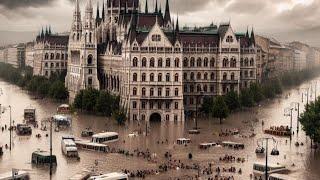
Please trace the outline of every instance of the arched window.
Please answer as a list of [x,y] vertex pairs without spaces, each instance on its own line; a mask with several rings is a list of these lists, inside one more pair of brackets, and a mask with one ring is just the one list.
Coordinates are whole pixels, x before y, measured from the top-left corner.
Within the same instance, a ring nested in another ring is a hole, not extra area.
[[187,73],[184,73],[183,77],[185,81],[186,79],[187,81]]
[[175,88],[175,96],[179,96],[179,89],[177,88]]
[[231,67],[235,68],[237,65],[237,63],[235,57],[232,57],[231,60],[230,68]]
[[64,60],[65,58],[63,52],[61,55],[61,59]]
[[201,92],[201,85],[199,83],[197,86],[197,92]]
[[204,80],[207,80],[208,78],[208,73],[204,73]]
[[158,75],[158,82],[161,82],[162,80],[162,74],[160,72]]
[[133,59],[133,67],[137,67],[138,65],[138,60],[135,56]]
[[184,67],[188,67],[189,63],[188,62],[188,58],[184,58],[183,65]]
[[178,82],[179,80],[179,76],[177,72],[175,75],[175,82]]
[[93,58],[94,57],[90,54],[87,59],[87,63],[88,65],[92,65]]
[[204,67],[208,67],[208,58],[206,56],[204,59]]
[[192,85],[190,85],[190,91],[191,93],[194,92],[194,86]]
[[200,80],[201,78],[201,73],[199,71],[197,74],[197,79]]
[[243,58],[241,58],[240,62],[240,66],[243,67],[244,63]]
[[250,66],[254,66],[254,59],[252,57],[250,60]]
[[208,90],[208,89],[207,85],[204,85],[203,90],[205,92],[209,91]]
[[81,34],[77,33],[77,40],[80,40],[80,35]]
[[133,96],[136,96],[137,94],[137,88],[135,86],[133,89]]
[[168,72],[166,75],[166,82],[170,82],[170,74]]
[[249,66],[249,62],[248,58],[245,58],[244,65],[245,67]]
[[170,67],[170,58],[167,58],[166,61],[166,67]]
[[228,58],[224,58],[223,61],[223,67],[228,67],[229,61],[228,63]]
[[142,96],[146,96],[146,88],[143,87],[142,90]]
[[162,95],[162,88],[158,88],[158,96],[161,97]]
[[143,56],[142,63],[142,67],[146,67],[147,61],[148,60],[144,57]]
[[195,65],[195,61],[194,57],[191,57],[190,63],[190,67],[194,67]]
[[227,73],[224,73],[223,76],[223,80],[227,80]]
[[202,66],[202,62],[201,58],[198,58],[197,61],[197,67],[201,67]]
[[146,73],[143,73],[141,77],[142,82],[145,82],[146,80]]
[[155,62],[154,58],[151,58],[150,61],[150,67],[154,67],[155,63]]
[[158,61],[158,67],[162,67],[163,66],[163,62],[162,58],[159,58]]
[[46,60],[49,59],[49,54],[47,53],[46,52],[45,57]]
[[226,42],[232,43],[233,41],[233,37],[231,36],[227,36]]
[[150,75],[150,82],[153,82],[154,80],[154,74],[152,72]]
[[235,75],[232,71],[231,76],[231,80],[235,80]]
[[191,80],[194,80],[194,74],[195,73],[191,72],[190,77]]
[[150,96],[154,96],[154,88],[150,88]]
[[51,52],[50,57],[51,60],[54,59],[54,53],[52,53]]
[[60,54],[58,52],[56,55],[56,59],[60,59]]
[[175,67],[179,67],[180,63],[180,62],[179,58],[176,58],[175,61]]
[[213,57],[210,61],[210,67],[215,67],[215,59]]
[[134,73],[133,76],[133,81],[136,82],[137,80],[137,73]]

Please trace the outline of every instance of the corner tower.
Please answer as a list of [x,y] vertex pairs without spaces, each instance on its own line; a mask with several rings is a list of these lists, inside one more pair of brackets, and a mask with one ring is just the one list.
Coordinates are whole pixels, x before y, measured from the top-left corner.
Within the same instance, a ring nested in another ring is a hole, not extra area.
[[76,4],[73,19],[73,21],[69,37],[68,64],[67,74],[66,79],[66,86],[69,92],[69,101],[72,103],[76,95],[80,90],[90,88],[99,89],[99,82],[97,76],[97,50],[96,31],[95,20],[93,16],[93,9],[91,0],[88,1],[85,10],[85,15],[83,21],[81,19],[81,15],[79,6],[79,2],[80,1],[76,0]]

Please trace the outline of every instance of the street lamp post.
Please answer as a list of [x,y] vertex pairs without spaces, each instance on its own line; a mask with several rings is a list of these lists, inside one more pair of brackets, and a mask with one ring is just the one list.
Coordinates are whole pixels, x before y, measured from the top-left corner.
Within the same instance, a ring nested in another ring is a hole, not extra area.
[[300,109],[300,103],[298,102],[292,102],[291,105],[292,108],[293,106],[296,112],[297,110],[297,134],[299,131],[299,123]]
[[12,146],[12,120],[11,113],[12,115],[11,110],[12,112],[11,107],[11,105],[7,106],[10,108],[10,121],[9,125],[10,123],[9,127],[10,141],[9,148],[11,152]]
[[[267,180],[268,178],[268,141],[271,140],[275,143],[277,141],[272,137],[270,138],[268,137],[264,138],[261,138],[257,140],[266,141],[266,150],[265,165],[265,179]],[[279,151],[277,149],[274,149],[272,150],[271,155],[279,155]],[[275,150],[278,152],[276,152],[278,154],[274,154],[275,152],[272,151],[275,151]]]
[[290,116],[290,140],[291,142],[292,134],[292,114],[293,108],[289,107],[290,108],[286,108],[284,111],[284,116]]
[[53,168],[52,163],[52,128],[53,116],[50,121],[50,179],[52,175],[52,166]]

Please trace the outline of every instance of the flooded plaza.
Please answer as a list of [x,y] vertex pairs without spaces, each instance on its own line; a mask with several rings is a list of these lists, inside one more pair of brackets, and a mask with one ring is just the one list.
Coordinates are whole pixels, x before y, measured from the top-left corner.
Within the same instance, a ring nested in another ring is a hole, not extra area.
[[[162,123],[150,122],[147,126],[148,132],[147,136],[142,134],[135,137],[127,136],[134,131],[145,131],[146,127],[145,122],[137,123],[130,123],[125,126],[118,126],[114,120],[90,115],[79,114],[72,116],[72,125],[70,129],[53,132],[53,154],[57,156],[57,166],[54,171],[52,179],[67,179],[83,169],[90,169],[97,163],[98,172],[118,172],[124,169],[132,171],[138,170],[157,169],[160,164],[165,161],[164,153],[169,152],[173,159],[179,160],[185,164],[193,164],[200,165],[200,174],[211,162],[214,176],[216,167],[225,168],[235,167],[237,172],[222,172],[223,176],[232,176],[236,179],[250,179],[254,162],[265,162],[265,155],[256,155],[255,150],[258,144],[257,139],[270,136],[263,133],[263,130],[271,126],[290,125],[290,117],[284,116],[284,109],[290,106],[292,102],[300,102],[300,112],[303,112],[304,106],[301,100],[302,89],[297,88],[283,93],[283,97],[267,102],[256,108],[240,112],[234,113],[220,125],[218,119],[210,119],[200,118],[198,123],[201,130],[200,135],[191,135],[187,132],[194,127],[194,121],[189,119],[182,123]],[[291,171],[289,175],[292,179],[307,180],[315,180],[320,179],[320,153],[310,149],[310,140],[301,129],[297,134],[297,112],[293,110],[293,126],[294,134],[291,141],[286,137],[275,137],[278,143],[269,142],[269,162],[286,165]],[[71,134],[79,138],[83,130],[89,127],[96,133],[107,131],[119,132],[120,137],[119,141],[108,145],[112,148],[129,150],[133,152],[136,148],[143,152],[148,149],[157,156],[156,161],[148,161],[144,158],[114,153],[101,153],[79,150],[80,161],[69,159],[62,154],[61,147],[61,136]],[[45,135],[50,133],[39,128],[33,128],[32,136],[18,136],[13,131],[13,141],[12,152],[4,148],[4,154],[0,159],[0,173],[9,171],[13,168],[28,170],[32,179],[49,179],[49,167],[36,167],[31,164],[31,154],[38,149],[49,151],[49,138]],[[12,118],[15,124],[23,122],[23,110],[29,106],[36,108],[38,121],[54,115],[59,104],[46,100],[35,100],[23,90],[0,80],[0,87],[2,91],[0,102],[3,106],[12,105]],[[193,177],[198,174],[197,170],[172,169],[166,172],[146,177],[146,179],[172,179],[176,178],[187,179],[188,175]],[[199,149],[199,144],[206,142],[217,142],[219,141],[233,141],[245,144],[244,150],[235,150],[223,147],[215,147],[204,150]],[[0,147],[9,144],[9,130],[0,131]],[[245,162],[223,162],[218,159],[226,155],[243,158]],[[240,129],[240,135],[230,136],[219,136],[219,132],[235,128]],[[0,126],[9,125],[9,111],[5,111],[1,116]],[[191,138],[191,143],[187,146],[175,144],[176,139],[183,138]],[[275,147],[280,151],[280,156],[270,156],[270,150]],[[257,136],[249,137],[253,129]],[[303,143],[303,146],[295,146],[296,142]],[[193,155],[192,159],[187,158],[189,153]],[[41,138],[36,138],[35,134],[41,134]],[[307,82],[300,87],[305,87],[310,83]],[[237,173],[240,167],[243,173]],[[313,100],[314,94],[308,99]]]

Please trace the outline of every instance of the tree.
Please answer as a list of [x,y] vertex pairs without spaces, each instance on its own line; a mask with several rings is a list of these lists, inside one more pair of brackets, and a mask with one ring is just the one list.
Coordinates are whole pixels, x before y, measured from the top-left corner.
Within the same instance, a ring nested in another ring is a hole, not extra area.
[[49,92],[49,96],[52,98],[59,100],[64,100],[68,98],[68,91],[64,85],[64,83],[58,80],[54,82],[50,87]]
[[251,95],[252,93],[253,99],[256,103],[258,103],[264,99],[263,93],[262,89],[260,85],[256,83],[253,83],[252,85],[251,83],[250,90]]
[[90,88],[90,89],[85,90],[83,94],[82,103],[82,108],[87,111],[92,112],[94,111],[94,106],[95,108],[97,98],[99,95],[99,91],[95,89]]
[[233,91],[231,91],[227,93],[224,98],[227,105],[230,111],[232,111],[238,109],[240,106],[240,102],[239,97],[237,93]]
[[80,90],[77,94],[74,100],[73,104],[74,108],[79,109],[83,110],[81,109],[83,109],[82,105],[83,103],[82,102],[84,91],[85,90]]
[[126,113],[125,109],[121,108],[113,112],[113,117],[117,122],[119,125],[124,125],[126,121]]
[[253,107],[254,105],[254,100],[252,95],[249,89],[246,89],[242,90],[242,91],[240,95],[240,101],[242,106],[247,107]]
[[114,104],[113,99],[110,94],[107,93],[103,91],[100,91],[99,95],[96,102],[95,111],[101,114],[109,117],[111,116],[113,107],[112,107]]
[[264,97],[269,98],[274,98],[276,96],[275,89],[273,88],[271,83],[265,83],[262,88],[262,90]]
[[274,88],[275,93],[277,94],[281,94],[282,92],[282,86],[280,81],[278,78],[274,80],[273,79],[272,84]]
[[311,143],[314,142],[320,142],[320,99],[318,98],[315,103],[313,102],[308,105],[310,106],[306,106],[305,111],[300,117],[299,120],[302,126],[302,128],[306,133],[306,135],[310,137],[311,141]]
[[212,117],[217,118],[219,118],[220,124],[222,124],[222,119],[227,118],[229,114],[229,110],[227,105],[222,96],[217,96],[214,100],[211,112]]
[[204,97],[202,105],[200,109],[200,111],[207,115],[210,114],[211,110],[213,106],[213,98],[208,96],[207,96],[205,97]]

